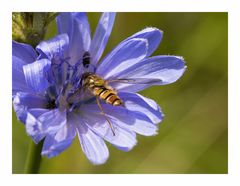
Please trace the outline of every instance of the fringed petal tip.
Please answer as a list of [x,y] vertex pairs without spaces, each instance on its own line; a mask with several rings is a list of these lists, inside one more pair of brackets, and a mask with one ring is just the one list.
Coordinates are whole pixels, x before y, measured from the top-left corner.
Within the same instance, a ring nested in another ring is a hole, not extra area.
[[137,141],[131,146],[126,147],[122,146],[118,146],[113,144],[113,146],[114,146],[118,149],[124,152],[128,152],[132,150],[137,144]]
[[157,28],[153,27],[148,27],[138,32],[126,39],[126,40],[134,38],[140,38],[147,39],[148,41],[148,48],[147,57],[151,55],[157,48],[159,45],[161,41],[163,36],[163,32]]
[[82,117],[78,114],[71,114],[71,116],[68,121],[68,123],[75,126],[76,131],[78,135],[79,142],[83,152],[91,163],[95,165],[99,165],[105,163],[107,160],[109,156],[109,153],[108,148],[105,143],[103,139],[97,134],[88,127]]
[[156,32],[160,32],[158,33],[162,36],[164,32],[165,31],[163,31],[158,28],[151,26],[147,26],[147,27],[141,30],[140,32],[144,32],[142,31],[149,32],[154,32],[155,31]]
[[67,50],[69,46],[69,38],[67,34],[61,34],[49,40],[45,41],[43,41],[37,45],[36,50],[42,55],[47,57],[48,59],[59,58],[63,57],[64,52],[67,51]]

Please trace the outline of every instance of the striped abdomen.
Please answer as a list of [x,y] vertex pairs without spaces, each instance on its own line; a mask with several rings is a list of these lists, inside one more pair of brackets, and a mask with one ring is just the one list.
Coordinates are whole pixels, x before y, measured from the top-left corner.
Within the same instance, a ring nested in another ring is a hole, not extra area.
[[114,90],[108,89],[106,87],[100,86],[102,87],[96,86],[92,88],[92,93],[96,96],[97,96],[101,99],[107,101],[105,102],[114,106],[120,106],[122,103],[121,99],[119,98]]
[[89,74],[91,73],[87,74],[86,74],[84,78],[84,85],[93,95],[97,96],[101,99],[107,101],[105,102],[114,106],[118,106],[122,105],[122,101],[118,96],[116,92],[108,85],[107,86],[107,82],[100,77],[95,74]]

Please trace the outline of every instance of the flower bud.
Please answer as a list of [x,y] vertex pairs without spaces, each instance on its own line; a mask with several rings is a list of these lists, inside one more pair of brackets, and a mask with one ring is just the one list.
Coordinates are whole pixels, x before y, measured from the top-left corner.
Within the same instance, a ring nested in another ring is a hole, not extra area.
[[12,16],[12,36],[13,40],[20,42],[27,43],[35,47],[40,41],[44,39],[44,37],[46,30],[47,26],[57,15],[57,13],[44,13],[38,12],[34,13],[30,12],[14,12]]

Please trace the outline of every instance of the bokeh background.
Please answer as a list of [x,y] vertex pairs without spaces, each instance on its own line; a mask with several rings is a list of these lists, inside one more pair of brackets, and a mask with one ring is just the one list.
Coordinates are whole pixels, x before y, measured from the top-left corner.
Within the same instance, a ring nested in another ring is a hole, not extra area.
[[[51,159],[43,158],[40,170],[40,173],[222,173],[228,173],[228,167],[228,61],[228,13],[213,13],[118,13],[116,17],[115,24],[103,57],[122,40],[140,30],[148,26],[156,27],[165,32],[160,47],[155,51],[154,55],[166,54],[183,56],[187,63],[187,70],[181,79],[173,84],[162,86],[152,87],[141,92],[141,94],[154,100],[160,105],[165,115],[164,119],[160,124],[158,135],[151,137],[146,137],[138,135],[138,144],[131,152],[123,152],[108,144],[110,155],[109,159],[104,165],[98,166],[92,165],[86,158],[82,152],[77,137],[71,147],[58,156]],[[13,120],[12,173],[23,173],[24,165],[26,160],[29,143],[31,139],[26,135],[24,125],[17,121],[15,114],[13,110]],[[88,13],[89,19],[93,33],[101,13]],[[56,26],[54,22],[49,27],[45,38],[50,38],[56,34]]]

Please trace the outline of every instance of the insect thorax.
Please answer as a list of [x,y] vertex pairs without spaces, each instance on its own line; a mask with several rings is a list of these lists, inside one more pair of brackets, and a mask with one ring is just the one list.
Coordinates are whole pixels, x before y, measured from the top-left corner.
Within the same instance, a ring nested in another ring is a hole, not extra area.
[[106,86],[106,83],[104,79],[103,79],[99,76],[95,74],[91,73],[88,72],[88,73],[83,74],[83,85],[88,88],[92,88],[96,86]]

